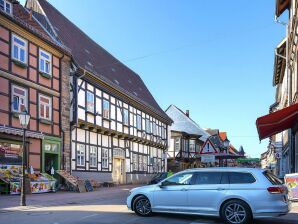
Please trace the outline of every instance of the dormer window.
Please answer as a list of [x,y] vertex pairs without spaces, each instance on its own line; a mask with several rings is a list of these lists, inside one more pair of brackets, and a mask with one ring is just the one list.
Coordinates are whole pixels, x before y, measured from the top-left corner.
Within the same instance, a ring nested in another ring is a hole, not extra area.
[[8,14],[12,14],[12,4],[9,2],[5,0],[0,0],[0,9]]

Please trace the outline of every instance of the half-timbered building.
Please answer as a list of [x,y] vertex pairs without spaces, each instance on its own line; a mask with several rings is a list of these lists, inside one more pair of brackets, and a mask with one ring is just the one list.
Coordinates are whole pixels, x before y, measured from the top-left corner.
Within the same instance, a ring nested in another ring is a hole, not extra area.
[[22,163],[22,137],[23,133],[19,121],[18,115],[25,110],[28,112],[31,117],[26,134],[27,136],[27,158],[23,158],[26,165],[31,166],[37,173],[42,172],[49,172],[53,168],[56,170],[61,169],[63,161],[69,157],[63,153],[70,151],[69,144],[70,129],[69,120],[69,113],[65,112],[63,108],[67,107],[69,100],[69,90],[61,91],[65,86],[63,82],[68,86],[70,55],[69,51],[61,44],[53,40],[48,34],[33,17],[31,11],[25,8],[16,1],[2,0],[0,2],[0,164],[5,165],[14,165]]
[[178,171],[193,167],[200,167],[199,161],[197,156],[199,153],[204,143],[210,135],[206,132],[196,123],[191,119],[189,115],[189,111],[184,112],[180,109],[174,105],[171,105],[167,108],[166,112],[173,121],[173,123],[170,128],[171,136],[170,143],[167,155],[168,163],[168,169],[171,169],[173,171]]
[[33,9],[33,14],[48,31],[52,38],[61,42],[71,49],[73,58],[73,63],[71,75],[71,102],[72,122],[71,167],[73,175],[103,181],[114,181],[119,183],[144,182],[155,173],[167,170],[164,153],[167,148],[167,130],[171,120],[159,106],[138,74],[127,67],[101,47],[90,38],[45,0],[27,0],[27,7]]

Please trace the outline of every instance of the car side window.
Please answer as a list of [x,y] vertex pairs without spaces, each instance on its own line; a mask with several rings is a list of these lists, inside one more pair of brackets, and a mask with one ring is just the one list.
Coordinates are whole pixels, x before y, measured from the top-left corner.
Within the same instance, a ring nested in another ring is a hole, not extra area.
[[229,175],[230,184],[241,184],[254,183],[256,181],[252,174],[250,173],[234,172],[230,172]]
[[171,177],[165,181],[164,180],[163,185],[169,186],[170,185],[190,185],[192,183],[192,179],[194,174],[192,173],[182,173]]
[[227,176],[222,173],[224,172],[197,172],[196,174],[196,178],[194,182],[194,184],[198,185],[223,184],[228,184],[228,180],[227,177],[224,176]]

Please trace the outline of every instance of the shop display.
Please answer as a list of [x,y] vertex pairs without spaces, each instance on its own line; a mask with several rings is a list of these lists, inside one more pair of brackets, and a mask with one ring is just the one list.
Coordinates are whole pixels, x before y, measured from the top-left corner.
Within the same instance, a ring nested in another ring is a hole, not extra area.
[[[0,164],[0,179],[4,182],[10,185],[10,194],[20,194],[21,190],[20,189],[20,179],[22,168],[22,166],[16,165],[10,165]],[[41,173],[39,174],[28,174],[28,178],[30,179],[30,183],[31,193],[36,193],[55,192],[56,179],[50,175],[46,173]]]
[[285,184],[287,185],[289,192],[289,198],[292,200],[298,200],[298,173],[295,173],[291,174],[286,174],[285,177]]

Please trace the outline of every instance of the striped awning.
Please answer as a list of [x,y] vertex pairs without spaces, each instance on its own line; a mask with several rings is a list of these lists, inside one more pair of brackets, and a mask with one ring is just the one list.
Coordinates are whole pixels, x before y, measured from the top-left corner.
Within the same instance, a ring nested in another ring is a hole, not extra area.
[[[0,133],[10,134],[19,136],[23,136],[23,130],[21,129],[8,127],[4,126],[0,126]],[[45,135],[43,133],[39,132],[35,132],[27,130],[26,133],[26,137],[33,138],[44,139]]]

